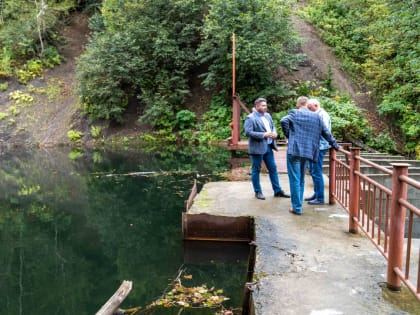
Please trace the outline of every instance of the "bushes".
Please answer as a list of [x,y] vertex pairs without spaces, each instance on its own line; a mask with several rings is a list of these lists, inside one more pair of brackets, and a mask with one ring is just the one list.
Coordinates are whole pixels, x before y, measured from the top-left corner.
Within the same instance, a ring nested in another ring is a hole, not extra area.
[[[104,29],[96,33],[91,39],[86,52],[78,61],[79,94],[86,110],[93,119],[109,119],[121,121],[129,98],[137,98],[144,108],[141,119],[154,127],[174,126],[174,117],[188,94],[188,75],[195,61],[195,47],[201,19],[201,1],[190,0],[176,1],[122,1],[105,0],[103,4],[103,21]],[[96,16],[94,25],[101,25]]]
[[322,36],[330,45],[334,47],[337,54],[344,60],[346,69],[356,77],[362,75],[379,101],[378,111],[392,120],[401,133],[405,144],[405,150],[409,153],[414,153],[420,137],[420,118],[419,109],[420,90],[418,89],[420,65],[420,48],[418,44],[418,38],[420,21],[418,7],[411,1],[404,1],[368,0],[358,1],[354,0],[345,2],[337,0],[320,1],[312,0],[305,11],[308,18],[321,29]]
[[262,89],[266,89],[275,85],[273,74],[280,65],[289,68],[297,63],[298,57],[293,51],[297,42],[294,36],[288,19],[289,11],[287,2],[275,0],[264,1],[260,0],[250,1],[245,0],[235,1],[216,0],[210,2],[209,11],[205,18],[202,33],[202,40],[198,49],[201,63],[208,65],[208,70],[202,75],[204,87],[218,87],[227,91],[231,85],[232,58],[231,53],[232,49],[231,36],[235,32],[236,42],[236,53],[237,85],[241,87],[242,98],[246,101],[256,98]]
[[[2,0],[0,7],[0,48],[0,77],[10,77],[16,74],[13,68],[20,68],[19,77],[25,81],[32,76],[26,76],[30,71],[22,67],[29,60],[37,61],[39,57],[43,66],[51,67],[62,62],[53,45],[57,44],[56,39],[56,35],[57,31],[60,27],[60,23],[63,15],[76,6],[76,0],[67,0],[49,1],[42,15],[37,15],[40,11],[40,6],[41,1],[21,0]],[[38,25],[42,25],[40,34],[38,31]],[[41,43],[40,38],[42,38],[42,45]]]
[[296,42],[292,36],[287,18],[288,12],[283,1],[276,0],[264,1],[234,1],[164,0],[126,1],[104,0],[102,20],[96,15],[91,23],[98,31],[92,36],[86,52],[78,61],[79,94],[86,110],[93,119],[110,119],[121,121],[128,99],[137,99],[142,109],[140,121],[157,128],[173,129],[179,127],[176,114],[185,107],[185,101],[190,92],[189,81],[199,79],[191,76],[206,68],[202,76],[205,85],[218,91],[222,90],[226,93],[231,85],[231,32],[237,33],[238,60],[238,82],[244,95],[250,99],[255,97],[263,89],[276,93],[284,88],[273,80],[273,71],[280,65],[288,67],[297,60],[291,50]]
[[[78,90],[81,100],[82,106],[92,119],[100,119],[113,120],[121,122],[123,113],[128,103],[128,94],[123,90],[124,86],[129,86],[134,78],[138,75],[137,64],[141,64],[141,60],[136,56],[138,51],[132,44],[133,40],[130,33],[116,33],[118,34],[101,35],[97,37],[88,45],[84,54],[79,58],[77,72]],[[121,65],[122,60],[126,62],[126,66]]]

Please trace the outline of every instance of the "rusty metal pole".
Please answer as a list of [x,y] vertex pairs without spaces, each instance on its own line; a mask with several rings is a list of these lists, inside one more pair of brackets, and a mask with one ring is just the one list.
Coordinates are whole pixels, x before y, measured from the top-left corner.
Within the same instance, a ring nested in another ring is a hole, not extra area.
[[236,52],[236,48],[235,33],[232,33],[232,96],[235,97],[236,95],[236,60],[235,56]]
[[400,175],[408,175],[408,168],[409,164],[405,163],[390,163],[393,167],[392,182],[391,212],[390,219],[389,250],[388,255],[387,278],[387,287],[392,290],[397,291],[401,290],[401,280],[394,271],[394,268],[398,268],[402,270],[404,246],[404,241],[405,219],[406,209],[399,203],[399,199],[407,200],[407,184],[399,180]]
[[356,234],[358,233],[358,225],[354,218],[358,218],[359,207],[360,195],[360,180],[359,176],[355,174],[355,171],[360,171],[360,160],[356,159],[360,154],[360,148],[351,148],[351,153],[349,179],[349,212],[349,232]]
[[335,163],[336,157],[336,150],[331,148],[330,150],[329,148],[329,204],[332,205],[336,203],[335,199],[336,181],[336,161]]
[[231,136],[232,145],[238,145],[240,138],[240,109],[239,104],[236,98],[236,62],[235,58],[236,50],[235,35],[236,34],[232,33],[232,121]]

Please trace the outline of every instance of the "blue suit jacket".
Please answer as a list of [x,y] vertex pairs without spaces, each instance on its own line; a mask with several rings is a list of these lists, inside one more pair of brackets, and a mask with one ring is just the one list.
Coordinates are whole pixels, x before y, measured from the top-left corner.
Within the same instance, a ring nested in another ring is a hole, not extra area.
[[307,158],[313,161],[317,161],[319,153],[319,147],[321,136],[335,149],[339,148],[335,138],[333,137],[320,116],[316,113],[312,112],[305,108],[301,108],[300,110],[291,110],[286,116],[281,119],[280,123],[285,136],[288,138],[288,146],[287,153],[296,156]]
[[[268,147],[267,138],[264,138],[264,133],[267,132],[264,125],[259,113],[253,112],[247,116],[244,125],[245,133],[248,138],[248,154],[266,154]],[[271,128],[271,132],[277,132],[273,122],[271,115],[265,112],[264,116],[269,122]],[[274,138],[271,144],[273,149],[277,151],[277,146],[276,141]]]

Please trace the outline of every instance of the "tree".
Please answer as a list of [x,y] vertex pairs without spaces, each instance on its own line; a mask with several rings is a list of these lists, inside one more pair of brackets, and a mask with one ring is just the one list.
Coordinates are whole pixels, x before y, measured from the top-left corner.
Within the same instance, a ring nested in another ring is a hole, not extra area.
[[202,34],[202,39],[198,51],[201,63],[208,66],[207,72],[203,73],[205,87],[220,87],[225,89],[231,86],[231,35],[235,32],[236,42],[237,86],[241,86],[242,91],[255,97],[262,90],[275,84],[273,75],[280,66],[289,68],[296,64],[298,57],[293,50],[297,44],[297,40],[292,31],[289,19],[289,9],[286,2],[278,0],[257,0],[253,1],[241,0],[216,0],[210,2],[209,11],[205,18]]

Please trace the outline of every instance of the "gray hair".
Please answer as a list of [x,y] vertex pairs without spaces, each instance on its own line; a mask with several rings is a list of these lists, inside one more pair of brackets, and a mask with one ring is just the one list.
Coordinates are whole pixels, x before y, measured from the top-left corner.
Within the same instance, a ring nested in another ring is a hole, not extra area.
[[264,98],[260,97],[258,98],[254,101],[254,105],[257,105],[262,102],[266,102],[268,101]]
[[318,105],[316,106],[320,107],[320,103],[317,99],[313,98],[309,99],[308,98],[307,104],[310,105]]

